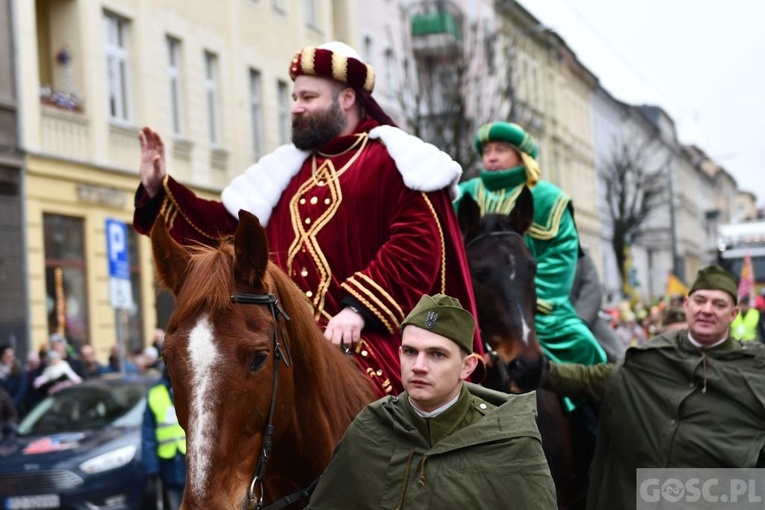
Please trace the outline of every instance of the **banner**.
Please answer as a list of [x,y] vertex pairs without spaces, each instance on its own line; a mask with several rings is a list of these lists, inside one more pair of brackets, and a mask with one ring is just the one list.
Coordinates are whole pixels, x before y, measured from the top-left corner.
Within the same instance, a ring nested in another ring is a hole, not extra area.
[[748,252],[747,252],[744,257],[740,278],[738,293],[739,298],[746,296],[750,297],[750,302],[754,304],[754,285],[755,279],[753,271],[753,267],[751,258]]
[[687,286],[671,271],[670,271],[666,286],[665,293],[666,297],[670,297],[674,295],[678,295],[683,297],[687,296],[689,290]]

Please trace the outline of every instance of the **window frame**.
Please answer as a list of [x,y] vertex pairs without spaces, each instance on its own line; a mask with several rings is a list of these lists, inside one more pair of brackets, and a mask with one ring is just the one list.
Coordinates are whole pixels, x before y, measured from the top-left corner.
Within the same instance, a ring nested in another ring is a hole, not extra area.
[[103,16],[104,40],[104,50],[106,58],[107,108],[111,122],[123,124],[129,124],[132,118],[131,111],[132,101],[130,97],[130,63],[128,19],[109,11],[104,11]]

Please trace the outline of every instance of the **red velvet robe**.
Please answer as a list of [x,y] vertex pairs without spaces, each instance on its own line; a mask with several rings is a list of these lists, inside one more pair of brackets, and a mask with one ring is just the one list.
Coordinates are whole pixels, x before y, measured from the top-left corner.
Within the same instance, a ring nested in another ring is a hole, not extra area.
[[[359,141],[356,135],[337,138],[315,153],[316,159],[308,157],[282,193],[265,226],[274,262],[288,273],[312,303],[317,321],[321,328],[350,301],[375,318],[372,327],[365,327],[354,351],[354,358],[375,384],[381,394],[398,394],[402,389],[398,348],[400,344],[399,325],[423,294],[444,293],[459,299],[465,308],[475,314],[474,298],[460,231],[447,188],[426,193],[407,187],[396,165],[381,141],[369,139],[361,153],[356,149],[345,151]],[[165,215],[173,237],[183,243],[198,241],[209,243],[235,230],[237,221],[220,202],[199,199],[187,188],[168,176],[161,192],[151,200],[139,187],[133,224],[140,233],[148,233],[158,213]],[[357,133],[367,132],[377,124],[365,120],[356,129]],[[483,350],[477,330],[474,339],[474,351],[482,356]],[[335,169],[325,168],[328,154]],[[481,364],[475,378],[484,376]]]

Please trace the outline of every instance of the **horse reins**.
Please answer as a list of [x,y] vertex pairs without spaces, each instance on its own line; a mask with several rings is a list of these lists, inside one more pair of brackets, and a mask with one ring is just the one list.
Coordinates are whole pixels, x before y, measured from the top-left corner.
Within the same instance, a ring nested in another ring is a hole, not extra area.
[[[274,372],[271,401],[267,420],[264,430],[263,446],[255,468],[252,481],[249,487],[247,497],[250,505],[255,498],[254,494],[256,485],[260,487],[260,493],[257,499],[257,510],[264,510],[263,503],[263,481],[266,465],[271,451],[274,428],[272,423],[274,414],[278,387],[278,375],[279,365],[281,361],[289,368],[293,362],[285,338],[280,316],[289,322],[290,318],[280,306],[274,294],[233,293],[230,297],[231,302],[239,304],[256,305],[268,305],[277,326],[273,333]],[[282,348],[282,342],[288,352],[286,357]],[[280,336],[283,341],[280,343]]]

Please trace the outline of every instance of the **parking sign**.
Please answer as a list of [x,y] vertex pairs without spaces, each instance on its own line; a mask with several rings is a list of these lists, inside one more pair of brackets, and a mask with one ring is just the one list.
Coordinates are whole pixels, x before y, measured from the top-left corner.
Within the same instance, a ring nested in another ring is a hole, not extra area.
[[132,290],[130,282],[130,271],[128,245],[127,230],[126,224],[120,220],[106,219],[106,225],[107,251],[109,268],[110,290],[110,304],[117,309],[132,309],[133,305]]

